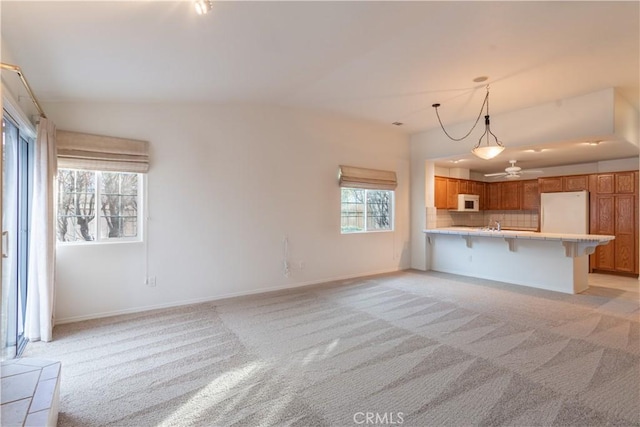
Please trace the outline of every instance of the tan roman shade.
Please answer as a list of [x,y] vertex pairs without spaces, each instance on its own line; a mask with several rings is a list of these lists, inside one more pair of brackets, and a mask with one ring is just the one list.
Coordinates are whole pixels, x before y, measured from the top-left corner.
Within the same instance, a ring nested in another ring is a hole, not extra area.
[[395,190],[397,183],[396,173],[393,171],[388,171],[371,169],[349,166],[341,166],[339,168],[339,183],[341,187],[359,188],[385,190]]
[[148,171],[149,167],[148,142],[144,141],[94,135],[68,131],[58,130],[56,136],[58,164],[59,168],[144,173]]

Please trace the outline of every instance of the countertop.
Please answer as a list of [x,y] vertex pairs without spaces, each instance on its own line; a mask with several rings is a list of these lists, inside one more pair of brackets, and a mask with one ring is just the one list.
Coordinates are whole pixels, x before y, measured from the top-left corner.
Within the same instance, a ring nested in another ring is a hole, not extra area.
[[604,243],[615,239],[615,236],[611,235],[581,234],[549,233],[545,233],[532,231],[516,230],[507,230],[495,231],[487,230],[477,227],[448,227],[444,228],[426,229],[422,231],[427,234],[437,234],[469,236],[496,238],[523,239],[536,240],[551,240],[573,242],[599,242]]

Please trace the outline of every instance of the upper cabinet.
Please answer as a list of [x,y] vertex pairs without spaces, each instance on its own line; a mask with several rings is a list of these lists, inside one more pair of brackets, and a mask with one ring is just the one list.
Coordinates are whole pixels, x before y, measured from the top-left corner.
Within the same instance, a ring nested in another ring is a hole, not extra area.
[[500,210],[502,205],[501,204],[501,188],[500,183],[487,183],[486,187],[486,191],[485,200],[486,201],[484,209],[489,210]]
[[447,178],[447,209],[457,209],[457,195],[460,194],[459,189],[459,180],[454,178]]
[[486,203],[484,209],[489,210],[518,210],[522,209],[522,182],[518,181],[507,181],[503,182],[486,183]]
[[559,192],[580,191],[589,189],[589,175],[573,175],[569,176],[549,177],[538,178],[539,191],[540,193],[555,192]]
[[435,207],[439,209],[455,209],[457,206],[457,196],[459,193],[459,180],[454,178],[449,178],[437,176],[435,178]]
[[538,180],[527,180],[525,181],[521,181],[522,186],[522,190],[521,209],[526,210],[537,210],[540,206],[540,198],[539,185]]
[[615,173],[615,192],[619,194],[636,194],[636,189],[637,173],[632,171],[631,172]]
[[518,181],[507,181],[505,182],[500,182],[500,204],[500,210],[521,210],[521,189],[522,183]]
[[479,195],[481,200],[480,209],[483,209],[482,202],[485,190],[485,183],[477,181],[435,176],[435,207],[439,209],[457,209],[457,198],[458,194],[468,194]]
[[436,176],[435,179],[435,207],[439,209],[447,209],[447,178]]
[[564,191],[568,192],[572,191],[576,191],[589,190],[589,175],[574,175],[572,176],[566,176],[562,177],[563,192]]
[[562,192],[563,188],[562,177],[552,177],[546,178],[538,178],[539,191],[540,193],[553,192]]
[[614,184],[615,180],[615,176],[612,172],[607,174],[599,174],[595,176],[596,178],[595,192],[599,194],[613,194],[615,191],[615,186]]
[[480,198],[479,207],[480,211],[486,209],[486,183],[477,181],[470,181],[471,185],[470,186],[470,194],[474,195],[478,195]]
[[459,194],[472,194],[471,191],[471,181],[462,179],[458,181],[458,190]]

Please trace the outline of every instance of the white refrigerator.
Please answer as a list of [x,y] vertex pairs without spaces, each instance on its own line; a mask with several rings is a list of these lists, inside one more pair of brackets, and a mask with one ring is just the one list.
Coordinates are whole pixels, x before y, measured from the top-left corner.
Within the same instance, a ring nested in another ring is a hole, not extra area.
[[549,193],[541,193],[540,223],[541,227],[540,231],[546,233],[589,234],[589,193],[586,191],[579,191],[575,192]]

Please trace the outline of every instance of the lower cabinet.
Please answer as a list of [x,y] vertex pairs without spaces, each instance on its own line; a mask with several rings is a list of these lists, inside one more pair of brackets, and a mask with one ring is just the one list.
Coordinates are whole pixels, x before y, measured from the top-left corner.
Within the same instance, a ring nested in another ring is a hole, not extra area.
[[606,234],[615,236],[615,240],[604,246],[599,246],[591,257],[590,267],[595,271],[638,274],[637,229],[637,199],[635,195],[629,194],[595,194],[591,213],[594,217],[592,226],[591,234]]

